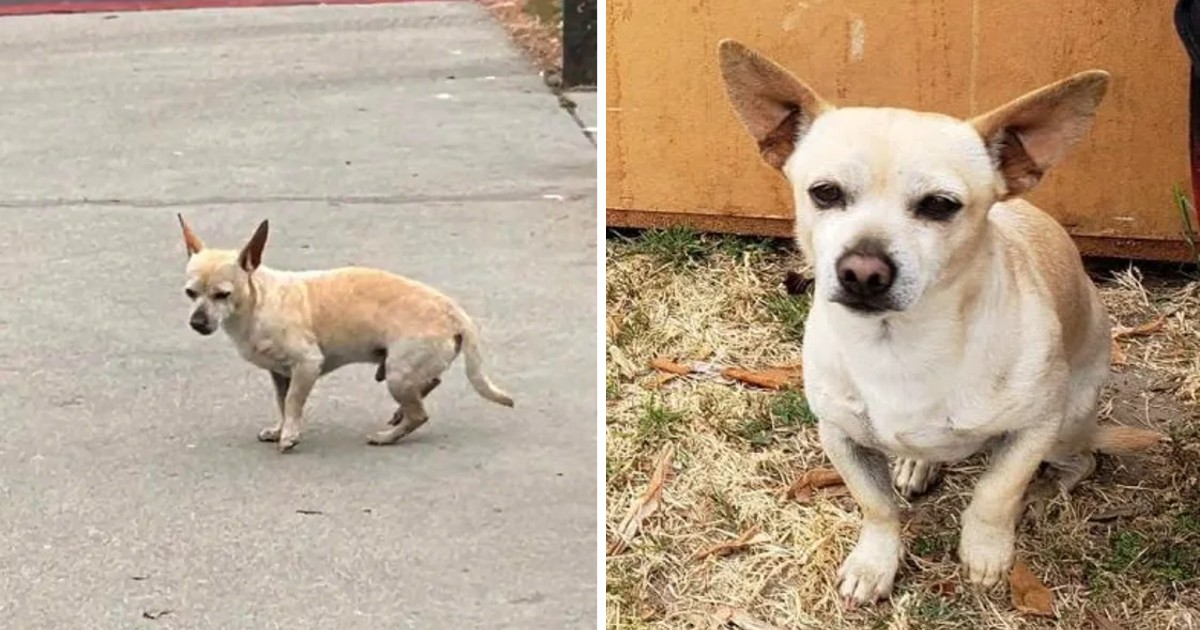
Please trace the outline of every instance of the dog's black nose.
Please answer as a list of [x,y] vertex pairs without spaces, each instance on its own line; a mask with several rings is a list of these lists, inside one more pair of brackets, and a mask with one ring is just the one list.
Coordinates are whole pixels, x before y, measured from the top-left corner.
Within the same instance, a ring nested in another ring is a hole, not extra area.
[[877,248],[857,248],[846,253],[837,261],[836,268],[839,284],[849,294],[859,298],[872,298],[880,296],[892,286],[895,274],[895,265],[888,256]]
[[212,330],[206,318],[202,316],[197,316],[193,315],[189,321],[190,326],[197,332],[204,334],[208,334],[212,332]]

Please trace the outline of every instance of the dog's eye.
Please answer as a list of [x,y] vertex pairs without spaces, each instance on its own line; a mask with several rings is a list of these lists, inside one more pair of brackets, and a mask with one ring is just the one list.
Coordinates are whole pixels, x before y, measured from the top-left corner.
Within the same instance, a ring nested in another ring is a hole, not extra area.
[[190,299],[196,299],[198,293],[190,288],[185,288],[185,295]]
[[808,189],[808,193],[811,199],[816,206],[821,209],[827,209],[844,205],[845,201],[845,193],[839,186],[829,183],[824,182],[815,184]]
[[961,202],[954,198],[942,195],[930,195],[921,199],[916,205],[915,212],[919,217],[935,221],[947,221],[963,207]]
[[214,300],[225,300],[230,296],[230,292],[226,291],[217,291],[219,292],[214,292],[212,296]]

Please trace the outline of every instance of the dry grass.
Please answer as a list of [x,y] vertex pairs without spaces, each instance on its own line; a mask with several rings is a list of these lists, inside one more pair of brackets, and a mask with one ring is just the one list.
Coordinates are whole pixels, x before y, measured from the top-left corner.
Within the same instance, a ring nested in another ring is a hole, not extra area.
[[543,74],[560,72],[562,61],[562,0],[476,0],[482,5],[499,21],[504,25],[511,38],[534,63]]
[[[674,465],[657,510],[642,522],[640,532],[626,551],[606,558],[608,628],[676,628],[753,627],[748,621],[728,623],[729,608],[779,628],[1104,628],[1103,619],[1131,629],[1200,628],[1200,455],[1193,418],[1200,389],[1200,292],[1184,278],[1147,280],[1131,269],[1104,272],[1102,290],[1117,325],[1133,326],[1167,315],[1162,332],[1122,341],[1129,365],[1116,370],[1105,404],[1105,420],[1151,426],[1170,433],[1174,441],[1144,458],[1102,459],[1097,475],[1077,489],[1069,500],[1056,499],[1021,523],[1017,552],[1055,593],[1058,619],[1032,618],[1014,610],[1006,589],[984,594],[960,582],[955,555],[958,517],[981,465],[976,459],[953,467],[938,488],[906,509],[904,535],[908,551],[891,602],[847,612],[835,598],[834,572],[856,538],[859,516],[851,498],[818,491],[810,503],[783,502],[780,492],[804,470],[829,465],[818,447],[814,421],[800,393],[753,390],[720,378],[714,369],[664,382],[649,361],[661,356],[715,366],[757,367],[798,362],[806,299],[787,296],[781,285],[785,272],[801,264],[799,258],[777,244],[741,239],[708,237],[675,230],[609,240],[607,248],[607,537],[646,488],[657,456],[669,442],[675,446]],[[741,536],[751,543],[727,554],[697,555]]]

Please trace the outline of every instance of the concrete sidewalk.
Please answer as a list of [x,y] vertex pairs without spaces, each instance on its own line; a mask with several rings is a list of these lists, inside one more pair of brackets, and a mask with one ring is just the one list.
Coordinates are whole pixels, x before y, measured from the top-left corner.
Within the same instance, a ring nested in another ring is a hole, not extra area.
[[[596,149],[488,16],[472,2],[391,5],[187,11],[4,18],[0,45],[0,357],[0,628],[584,628],[596,626]],[[264,263],[281,268],[316,268],[351,263],[379,266],[428,282],[456,297],[481,325],[493,378],[518,399],[512,411],[482,400],[467,385],[460,360],[430,400],[431,423],[395,447],[368,447],[364,437],[388,419],[394,405],[367,365],[348,367],[321,381],[309,402],[307,436],[294,454],[282,456],[254,437],[276,414],[268,376],[241,360],[223,334],[203,339],[188,329],[181,244],[174,213],[183,211],[210,245],[236,246],[266,217],[273,223]]]

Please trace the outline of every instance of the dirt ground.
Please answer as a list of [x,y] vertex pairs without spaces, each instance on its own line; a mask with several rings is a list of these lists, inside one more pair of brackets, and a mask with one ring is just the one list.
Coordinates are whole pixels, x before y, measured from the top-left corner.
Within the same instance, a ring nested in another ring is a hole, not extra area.
[[[606,256],[607,540],[614,547],[606,560],[608,628],[1079,628],[1114,629],[1200,628],[1200,447],[1195,420],[1200,382],[1200,285],[1178,270],[1149,272],[1127,265],[1094,270],[1115,326],[1150,330],[1117,340],[1124,365],[1114,365],[1102,412],[1104,422],[1153,427],[1172,438],[1142,457],[1100,457],[1098,471],[1065,499],[1058,497],[1030,508],[1018,531],[1018,556],[1053,593],[1053,618],[1017,611],[1006,587],[983,593],[963,581],[955,556],[959,516],[983,462],[973,459],[952,467],[936,489],[906,506],[904,536],[907,549],[891,600],[866,609],[846,610],[836,598],[834,573],[856,538],[860,518],[855,504],[836,487],[816,491],[808,501],[784,499],[781,492],[805,471],[829,465],[818,447],[815,423],[800,390],[766,390],[721,377],[721,367],[798,366],[807,298],[785,293],[784,274],[800,265],[799,257],[779,242],[699,235],[681,230],[647,232],[635,237],[609,235]],[[664,450],[672,453],[660,499],[623,551],[616,533],[631,506],[645,493]],[[649,365],[662,357],[699,369],[698,373],[672,377]]]

